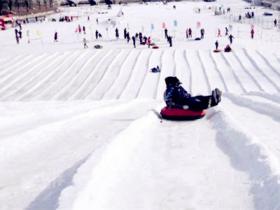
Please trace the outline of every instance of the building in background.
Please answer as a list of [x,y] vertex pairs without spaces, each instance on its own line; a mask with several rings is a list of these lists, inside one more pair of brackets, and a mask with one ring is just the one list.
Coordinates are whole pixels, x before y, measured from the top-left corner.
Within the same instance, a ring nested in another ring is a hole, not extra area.
[[280,0],[244,0],[251,3],[253,4],[251,5],[262,6],[269,7],[271,8],[280,10]]
[[54,10],[56,9],[58,5],[57,0],[0,0],[0,14],[3,15],[10,14],[19,15],[23,15],[40,13],[49,11]]

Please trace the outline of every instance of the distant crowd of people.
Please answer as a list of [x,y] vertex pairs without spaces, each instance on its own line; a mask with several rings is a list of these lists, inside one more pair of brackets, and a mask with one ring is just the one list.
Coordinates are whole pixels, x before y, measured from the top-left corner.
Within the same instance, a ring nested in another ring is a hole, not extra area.
[[[147,35],[142,32],[136,32],[132,36],[128,28],[123,28],[123,39],[129,44],[131,43],[134,48],[145,45],[150,48],[153,43],[151,36]],[[205,28],[201,26],[200,22],[197,22],[197,28],[194,34],[192,27],[187,27],[185,31],[185,38],[188,40],[202,40],[206,37],[206,32]],[[220,28],[217,29],[217,38],[226,36],[229,40],[227,47],[233,44],[234,37],[232,34],[232,25],[228,25],[230,26],[225,27],[225,31],[223,34]],[[173,47],[174,38],[169,32],[169,28],[163,26],[164,41],[165,39],[169,47]],[[21,23],[16,23],[17,27],[15,29],[15,35],[16,43],[19,44],[23,36]],[[87,34],[86,26],[78,24],[76,28],[75,32],[79,34]],[[73,22],[73,17],[64,16],[59,18],[59,22]],[[120,31],[118,27],[114,26],[114,32],[116,40],[120,40]],[[84,36],[80,38],[82,38],[82,43],[84,48],[88,48],[89,39]],[[100,40],[103,36],[100,31],[96,29],[94,33],[95,33],[95,40]],[[248,11],[244,14],[246,18],[254,18],[255,16],[254,11]],[[250,38],[254,40],[255,34],[255,28],[251,26],[250,34]],[[58,31],[56,30],[53,35],[54,43],[59,41]],[[219,50],[219,43],[218,38],[215,42],[215,50]],[[29,30],[27,30],[26,34],[29,44],[30,42],[30,37]],[[273,20],[274,27],[278,26],[277,18]],[[98,18],[96,18],[96,25],[100,24]],[[229,8],[227,8],[226,13],[230,12],[232,10]],[[109,32],[108,27],[104,26],[107,32],[107,35]],[[222,7],[219,7],[218,11],[222,11]],[[239,15],[240,22],[243,16]],[[90,16],[87,16],[87,20],[90,21]],[[197,30],[199,30],[199,36],[197,36]],[[176,9],[176,6],[173,6],[173,9]],[[199,13],[201,12],[199,9]],[[193,37],[195,33],[195,37]]]

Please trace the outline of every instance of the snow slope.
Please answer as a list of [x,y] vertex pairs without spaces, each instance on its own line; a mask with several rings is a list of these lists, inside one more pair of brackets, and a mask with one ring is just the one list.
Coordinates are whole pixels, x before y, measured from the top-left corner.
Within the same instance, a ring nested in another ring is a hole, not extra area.
[[[182,210],[280,210],[280,145],[279,140],[280,104],[280,63],[279,42],[269,42],[261,36],[268,32],[255,25],[258,32],[255,40],[251,40],[245,32],[251,25],[232,22],[236,37],[232,53],[213,53],[213,44],[216,39],[215,30],[229,24],[227,15],[219,17],[214,16],[208,5],[218,6],[226,2],[221,0],[213,4],[198,2],[177,2],[175,11],[171,5],[160,4],[115,6],[103,20],[98,12],[107,10],[101,6],[89,9],[85,7],[74,9],[82,18],[76,22],[63,24],[55,22],[25,25],[23,30],[40,31],[43,35],[39,41],[32,40],[30,44],[22,43],[18,46],[11,40],[12,30],[0,34],[1,51],[0,70],[0,210],[142,210],[146,209],[161,210],[177,209]],[[184,87],[193,94],[209,94],[216,86],[223,91],[222,102],[216,107],[209,109],[205,118],[196,121],[182,122],[162,121],[157,114],[164,105],[162,98],[165,87],[164,78],[171,75],[178,76]],[[114,40],[112,34],[100,41],[93,40],[89,44],[91,48],[81,50],[80,39],[84,36],[75,34],[74,30],[77,24],[88,24],[101,30],[108,26],[106,19],[117,13],[121,8],[126,16],[114,19],[120,28],[128,24],[131,31],[141,30],[142,24],[146,33],[151,20],[155,22],[155,30],[151,32],[152,38],[161,48],[154,50],[142,46],[135,49],[123,40]],[[202,20],[208,34],[201,42],[184,39],[184,32],[186,25],[194,27],[197,20]],[[162,37],[162,31],[159,26],[163,20],[167,23],[176,36],[174,47],[169,48]],[[244,8],[245,2],[227,1],[236,15]],[[49,35],[56,29],[66,39],[53,44]],[[101,43],[105,49],[99,50],[92,49],[92,44]],[[153,73],[148,70],[157,65],[161,68],[161,73]],[[173,18],[179,20],[176,31],[171,27]],[[224,36],[218,39],[222,46],[229,41]],[[96,16],[100,18],[100,26],[94,25]],[[280,32],[271,28],[271,37]],[[193,12],[199,7],[203,10],[200,14]],[[256,8],[256,14],[261,13],[262,9]],[[89,14],[92,21],[86,22]],[[161,12],[160,16],[153,11]]]

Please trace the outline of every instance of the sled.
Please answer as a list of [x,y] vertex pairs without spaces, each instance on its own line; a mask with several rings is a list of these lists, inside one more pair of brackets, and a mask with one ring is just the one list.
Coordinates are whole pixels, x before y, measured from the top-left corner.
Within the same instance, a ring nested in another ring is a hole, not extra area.
[[212,51],[216,53],[220,52],[222,51],[218,49],[217,51],[216,49]]
[[199,119],[205,116],[206,112],[204,110],[198,111],[194,111],[186,109],[171,108],[165,107],[161,110],[160,114],[163,119],[172,120],[192,120]]
[[227,53],[232,51],[232,49],[226,49],[225,47],[224,52]]
[[95,47],[93,48],[97,49],[101,49],[102,47],[102,46],[98,44],[93,46]]
[[152,46],[152,49],[156,49],[160,48],[156,45]]

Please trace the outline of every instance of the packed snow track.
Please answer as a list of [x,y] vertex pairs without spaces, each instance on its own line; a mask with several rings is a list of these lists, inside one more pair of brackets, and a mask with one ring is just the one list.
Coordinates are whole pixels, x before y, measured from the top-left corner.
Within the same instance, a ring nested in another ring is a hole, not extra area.
[[[280,210],[280,153],[279,134],[280,112],[280,55],[242,48],[230,53],[214,53],[208,50],[170,49],[133,49],[91,50],[67,52],[47,53],[39,55],[20,55],[16,57],[4,57],[0,59],[0,107],[1,111],[0,124],[0,210],[170,210]],[[193,95],[208,94],[217,87],[223,91],[222,102],[216,107],[209,109],[203,119],[186,122],[161,121],[157,114],[164,105],[162,98],[165,87],[164,78],[175,74]],[[153,73],[149,70],[157,65],[161,68],[161,73]]]

